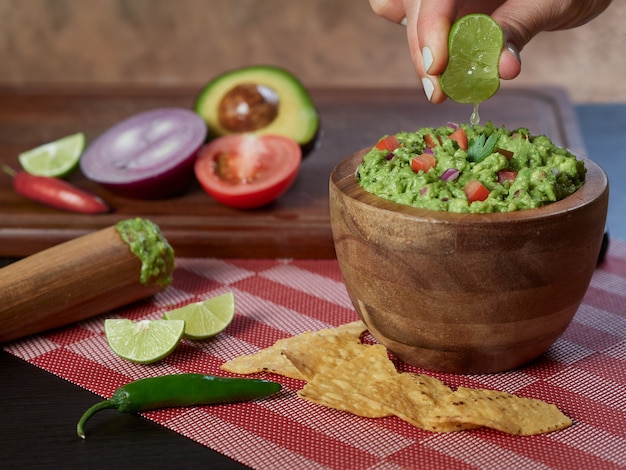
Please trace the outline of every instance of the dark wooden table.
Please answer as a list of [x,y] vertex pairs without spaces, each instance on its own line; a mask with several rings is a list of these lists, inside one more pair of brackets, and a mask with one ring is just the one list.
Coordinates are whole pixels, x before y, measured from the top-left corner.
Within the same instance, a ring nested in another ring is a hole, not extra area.
[[[179,199],[146,202],[118,198],[98,188],[78,174],[72,178],[75,183],[103,195],[116,209],[116,213],[97,217],[63,213],[39,206],[14,194],[8,178],[0,179],[0,256],[7,262],[131,216],[149,217],[159,224],[180,256],[329,258],[334,256],[327,207],[328,175],[336,163],[351,152],[373,144],[381,135],[454,121],[468,121],[471,109],[452,103],[436,106],[428,104],[418,90],[336,90],[314,90],[313,95],[322,117],[323,130],[318,146],[305,160],[296,184],[285,196],[271,206],[256,211],[238,212],[218,205],[195,186]],[[7,468],[64,468],[72,466],[94,468],[240,468],[238,463],[135,415],[124,415],[122,419],[110,420],[97,439],[80,440],[75,433],[76,422],[84,410],[100,398],[0,350],[0,417],[0,466]],[[161,106],[192,106],[195,90],[152,89],[64,90],[0,88],[0,164],[17,165],[17,153],[42,143],[82,130],[90,140],[118,121],[137,112]],[[510,127],[525,126],[536,132],[546,133],[556,141],[576,151],[583,147],[574,112],[565,95],[557,90],[505,90],[481,107],[482,117]]]

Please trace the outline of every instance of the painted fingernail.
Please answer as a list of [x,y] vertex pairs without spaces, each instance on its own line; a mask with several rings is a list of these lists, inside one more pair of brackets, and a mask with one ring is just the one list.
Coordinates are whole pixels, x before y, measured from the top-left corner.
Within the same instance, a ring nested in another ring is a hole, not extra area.
[[513,43],[509,42],[507,42],[506,47],[510,54],[511,53],[517,60],[517,61],[521,63],[521,57],[518,49]]
[[422,50],[422,55],[424,71],[427,73],[432,65],[433,61],[433,57],[431,49],[428,47],[424,47]]
[[434,92],[434,85],[432,81],[427,77],[423,77],[425,78],[422,78],[422,83],[424,91],[428,100],[430,101]]

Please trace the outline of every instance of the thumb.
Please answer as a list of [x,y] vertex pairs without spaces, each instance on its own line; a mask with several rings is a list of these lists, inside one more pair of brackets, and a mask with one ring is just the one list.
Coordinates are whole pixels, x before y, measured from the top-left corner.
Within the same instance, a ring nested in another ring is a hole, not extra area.
[[500,75],[502,79],[510,80],[518,76],[521,71],[520,51],[526,46],[535,35],[547,29],[559,19],[559,13],[546,8],[545,2],[522,0],[509,0],[493,12],[492,16],[500,25],[504,34],[505,46],[500,58],[499,67]]
[[506,42],[513,45],[520,52],[531,39],[545,28],[549,22],[547,17],[552,15],[544,10],[536,7],[535,2],[526,2],[525,7],[518,5],[521,2],[513,0],[505,4],[493,12],[492,16],[500,25],[503,31]]
[[589,0],[583,2],[579,0],[507,0],[492,13],[492,17],[501,25],[507,42],[515,46],[519,52],[534,36],[543,31],[565,30],[583,25],[599,15],[610,5],[611,0]]

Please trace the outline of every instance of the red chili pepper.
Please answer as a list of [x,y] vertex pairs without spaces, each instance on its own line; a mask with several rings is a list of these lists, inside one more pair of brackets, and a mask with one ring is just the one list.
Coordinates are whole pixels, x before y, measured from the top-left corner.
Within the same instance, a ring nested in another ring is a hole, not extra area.
[[90,214],[105,213],[110,211],[109,207],[101,198],[77,188],[66,181],[56,178],[33,175],[24,171],[17,172],[10,168],[5,166],[4,170],[13,177],[13,185],[16,192],[24,197],[61,210]]

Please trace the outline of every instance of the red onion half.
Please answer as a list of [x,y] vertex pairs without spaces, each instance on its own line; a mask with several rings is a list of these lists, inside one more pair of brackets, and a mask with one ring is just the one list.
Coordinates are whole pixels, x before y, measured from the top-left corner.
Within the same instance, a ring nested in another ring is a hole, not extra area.
[[135,115],[117,124],[106,131],[91,143],[81,158],[80,164],[81,170],[86,177],[113,192],[127,197],[143,199],[158,199],[178,195],[188,188],[194,176],[193,167],[197,154],[207,135],[207,127],[202,118],[192,111],[182,108],[159,108]]

